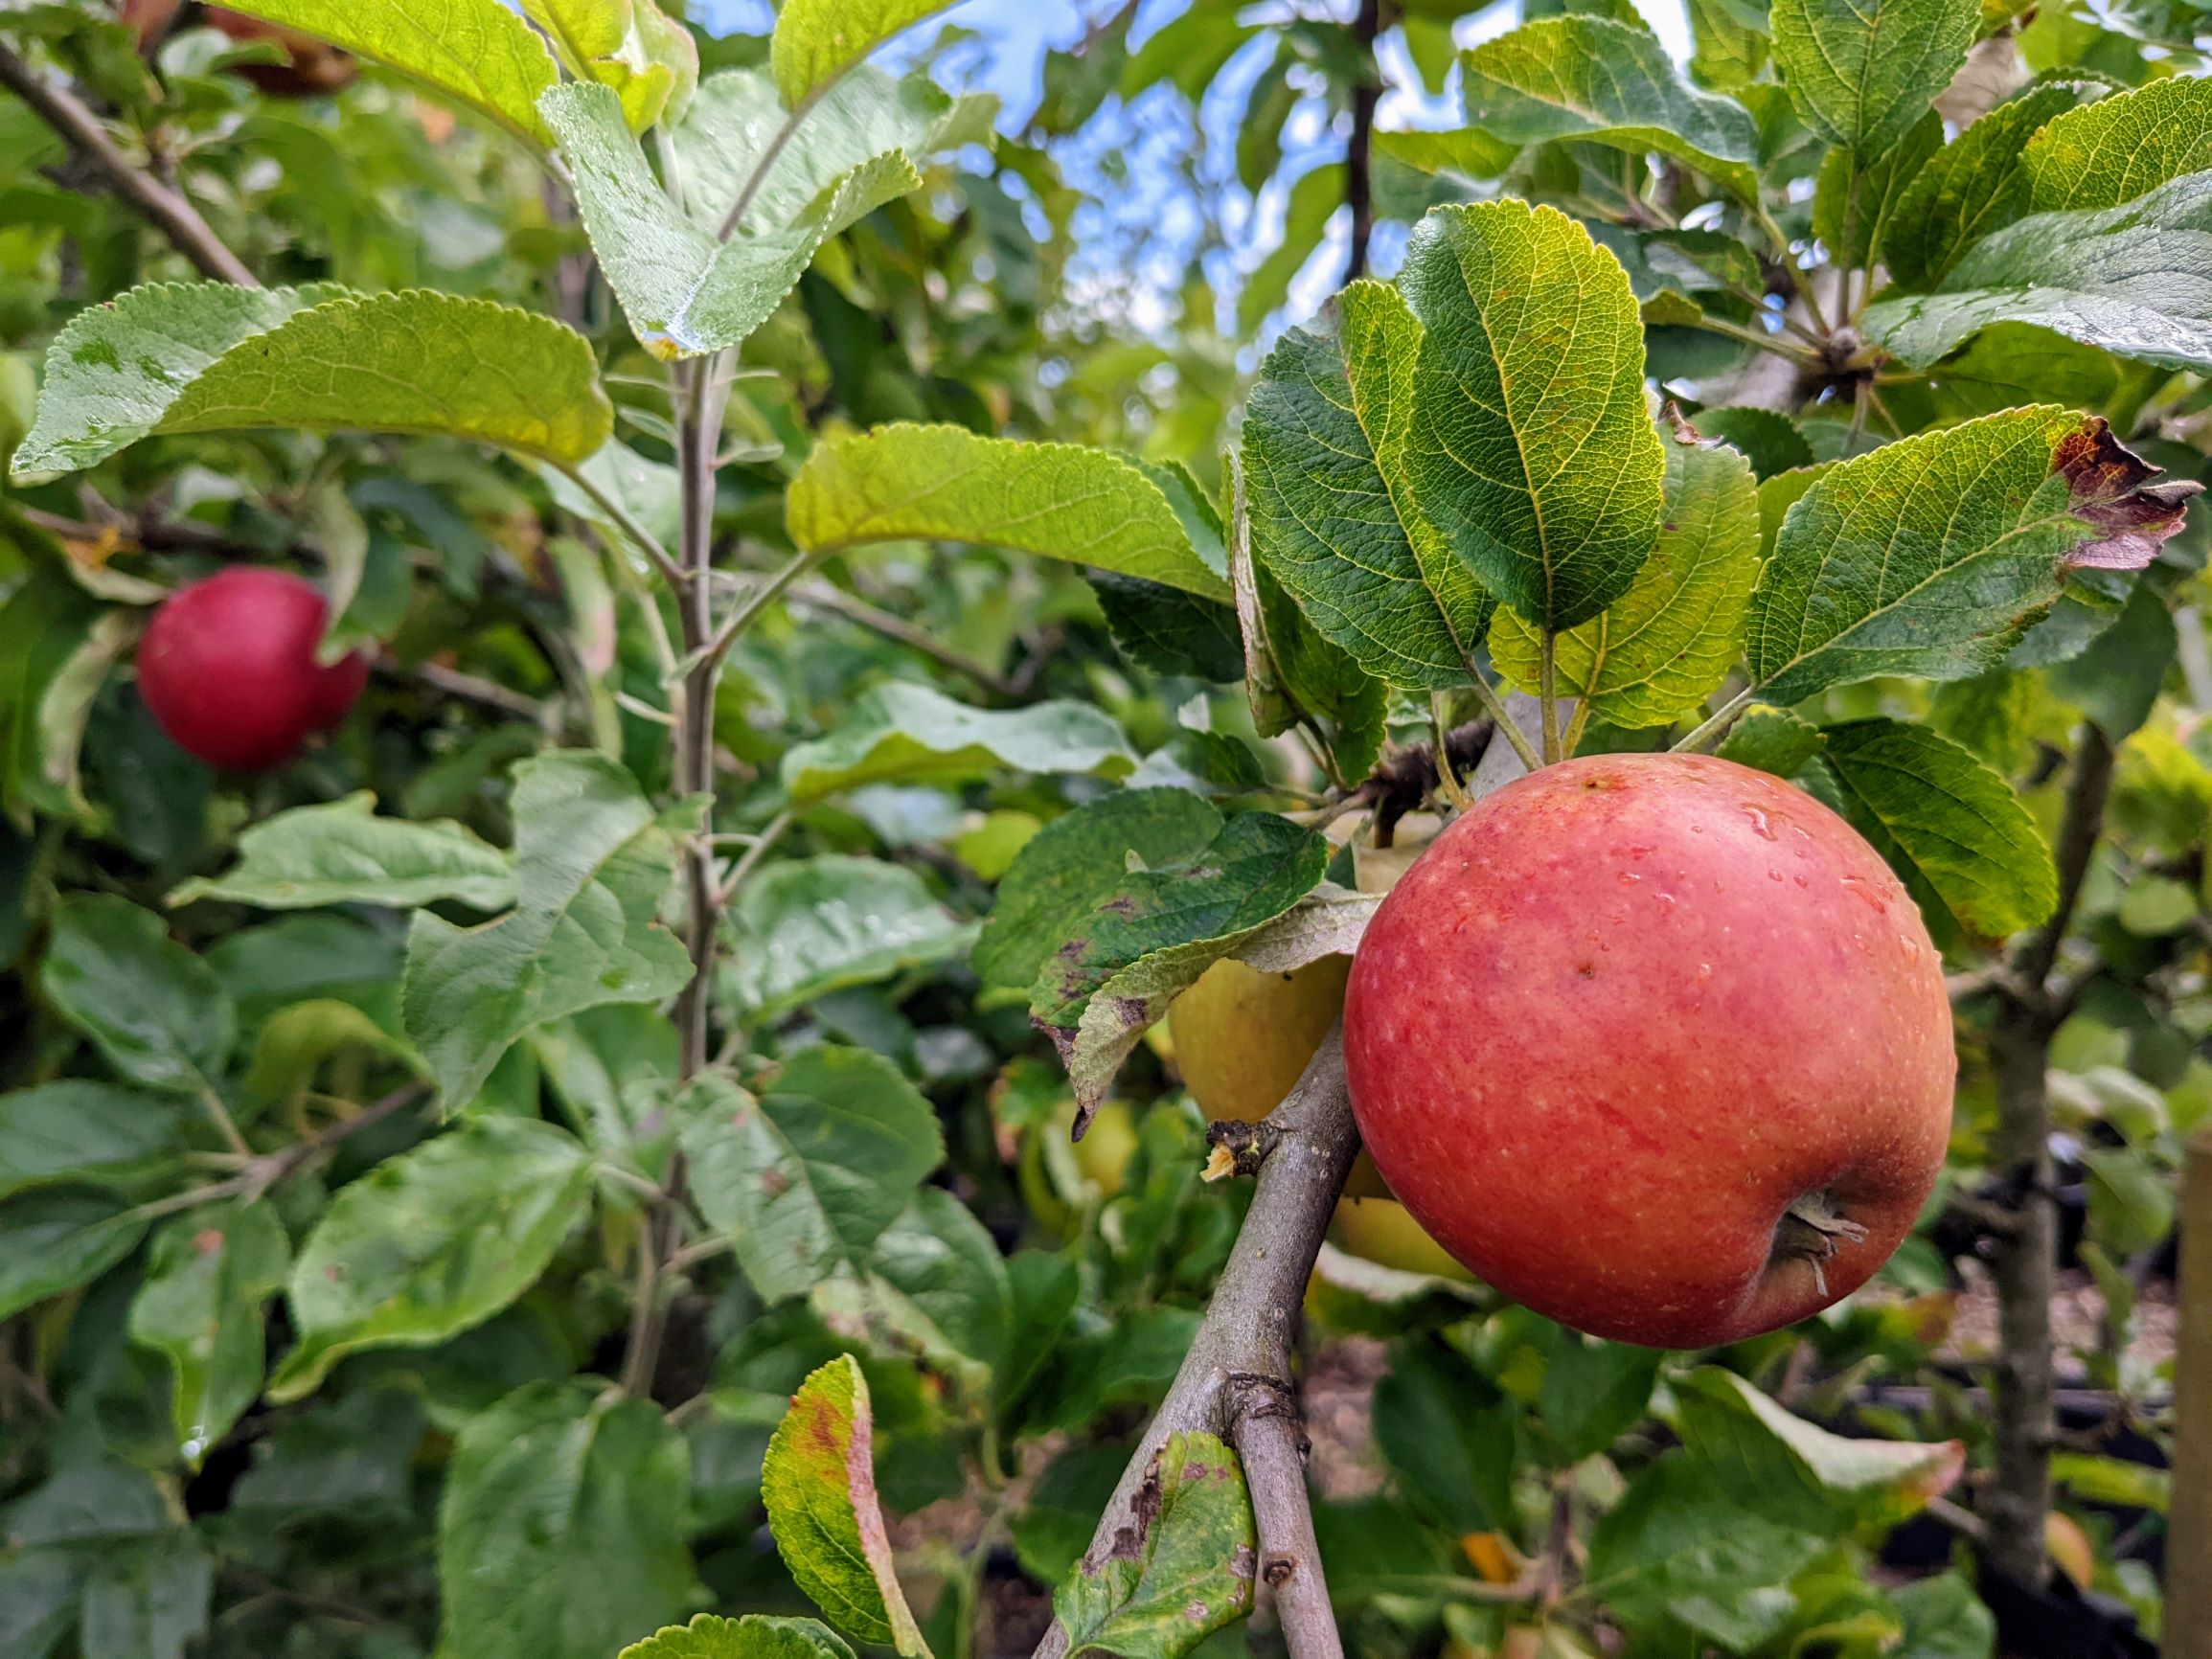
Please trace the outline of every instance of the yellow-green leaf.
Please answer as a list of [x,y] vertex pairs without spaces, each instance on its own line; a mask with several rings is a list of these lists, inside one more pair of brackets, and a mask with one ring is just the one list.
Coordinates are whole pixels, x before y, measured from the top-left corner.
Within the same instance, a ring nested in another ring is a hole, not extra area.
[[796,110],[882,43],[948,5],[951,0],[787,0],[778,15],[770,51],[771,67],[787,108]]

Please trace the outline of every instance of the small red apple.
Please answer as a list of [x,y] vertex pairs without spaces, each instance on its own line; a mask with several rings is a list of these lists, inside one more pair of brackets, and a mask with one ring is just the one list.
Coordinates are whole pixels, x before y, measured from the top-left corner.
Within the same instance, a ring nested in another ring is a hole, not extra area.
[[1805,1318],[1865,1282],[1898,1246],[1932,1187],[1948,1145],[1954,1070],[1950,1016],[1939,960],[1913,900],[1874,850],[1828,807],[1774,777],[1711,757],[1628,755],[1567,761],[1505,787],[1451,824],[1384,899],[1358,948],[1348,989],[1344,1030],[1348,1079],[1361,1136],[1392,1190],[1434,1238],[1481,1279],[1538,1311],[1594,1335],[1661,1347],[1703,1347],[1740,1339]]
[[244,771],[267,770],[290,759],[310,733],[329,729],[343,718],[364,685],[368,661],[358,650],[328,668],[314,660],[326,625],[327,605],[319,590],[298,577],[264,567],[239,565],[183,588],[161,603],[137,651],[140,696],[163,731],[186,751],[217,767]]

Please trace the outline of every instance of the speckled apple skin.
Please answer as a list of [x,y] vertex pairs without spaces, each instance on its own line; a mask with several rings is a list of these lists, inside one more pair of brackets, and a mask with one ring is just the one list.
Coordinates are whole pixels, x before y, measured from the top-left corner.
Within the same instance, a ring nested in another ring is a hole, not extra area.
[[[1384,900],[1360,944],[1348,987],[1344,1032],[1348,1081],[1361,1135],[1393,1192],[1460,1262],[1524,1306],[1593,1335],[1657,1347],[1698,1348],[1737,1340],[1805,1318],[1866,1282],[1904,1239],[1938,1175],[1949,1134],[1956,1060],[1941,963],[1913,901],[1876,852],[1832,810],[1778,778],[1712,757],[1598,756],[1556,764],[1495,792],[1449,826]],[[1868,1234],[1824,1262],[1825,1295],[1808,1260],[1774,1253],[1775,1228],[1792,1201],[1817,1192]]]

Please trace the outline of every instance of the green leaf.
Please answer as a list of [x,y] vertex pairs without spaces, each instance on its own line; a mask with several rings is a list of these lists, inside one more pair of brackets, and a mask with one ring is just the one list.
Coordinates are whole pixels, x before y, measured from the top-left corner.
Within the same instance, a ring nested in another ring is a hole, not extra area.
[[1343,291],[1334,331],[1289,330],[1271,352],[1250,398],[1243,438],[1256,562],[1289,592],[1318,630],[1380,680],[1415,689],[1448,689],[1465,685],[1494,602],[1417,508],[1403,469],[1422,328],[1395,289],[1363,280]]
[[896,78],[865,64],[843,77],[798,120],[780,149],[769,149],[785,120],[772,79],[763,69],[732,69],[708,78],[673,137],[683,179],[683,208],[693,223],[718,236],[733,208],[751,191],[736,230],[740,236],[759,236],[793,225],[835,181],[866,162],[891,153],[932,154],[969,143],[991,143],[995,101],[982,96],[952,98],[923,72]]
[[70,728],[62,711],[83,701],[76,690],[86,659],[98,656],[103,678],[108,658],[96,638],[102,623],[115,613],[102,609],[78,584],[48,564],[38,562],[0,605],[0,806],[19,829],[28,831],[36,811],[74,812],[78,805],[68,799],[67,776],[75,767],[57,765],[55,735]]
[[949,782],[988,776],[1002,770],[1121,778],[1134,769],[1136,759],[1112,717],[1087,704],[1059,698],[1006,712],[976,709],[918,683],[884,681],[867,690],[831,736],[788,749],[781,763],[780,778],[795,803],[810,803],[871,784]]
[[383,1164],[340,1190],[302,1247],[290,1279],[289,1299],[299,1341],[269,1382],[269,1397],[280,1402],[300,1398],[318,1386],[332,1365],[347,1353],[378,1347],[431,1347],[488,1319],[521,1296],[542,1272],[561,1240],[585,1213],[591,1178],[590,1160],[575,1139],[550,1123],[517,1117],[487,1116],[470,1120]]
[[1664,458],[1644,403],[1642,326],[1624,271],[1576,221],[1550,208],[1504,201],[1435,210],[1414,231],[1401,283],[1425,328],[1415,375],[1415,410],[1404,463],[1420,508],[1487,587],[1539,625],[1564,629],[1594,615],[1630,587],[1658,534]]
[[[1742,455],[1683,428],[1664,435],[1663,521],[1656,547],[1628,591],[1598,616],[1557,637],[1557,679],[1560,693],[1588,698],[1591,714],[1620,727],[1665,726],[1699,705],[1722,681],[1741,654],[1744,623],[1759,564],[1757,498],[1750,466]],[[1516,612],[1500,612],[1493,625],[1490,648],[1500,672],[1533,693],[1540,683],[1541,635]]]
[[1024,847],[999,886],[994,906],[971,953],[970,966],[986,985],[1027,990],[1055,951],[1123,885],[1133,859],[1147,869],[1179,865],[1199,854],[1220,830],[1222,815],[1200,797],[1179,789],[1135,789],[1108,795],[1052,821]]
[[78,1188],[57,1188],[24,1194],[0,1205],[0,1318],[6,1318],[46,1299],[93,1281],[132,1252],[148,1227],[124,1197]]
[[1749,112],[1730,98],[1699,90],[1686,81],[1651,31],[1596,15],[1542,17],[1461,54],[1468,125],[1516,146],[1580,138],[1640,154],[1656,150],[1703,172],[1746,203],[1758,203],[1759,130]]
[[1699,410],[1694,418],[1697,430],[1705,437],[1722,442],[1745,455],[1756,478],[1762,481],[1791,469],[1813,466],[1813,452],[1795,421],[1776,412],[1761,408],[1731,406]]
[[1901,138],[1869,160],[1848,149],[1832,149],[1818,170],[1812,226],[1836,265],[1870,268],[1885,246],[1888,233],[1901,216],[1900,199],[1944,144],[1943,123],[1932,109],[1913,124]]
[[1734,91],[1759,80],[1770,54],[1767,8],[1757,0],[1688,0],[1687,12],[1695,46],[1688,67],[1693,78],[1700,84],[1721,91]]
[[1223,684],[1239,681],[1243,673],[1242,645],[1232,607],[1155,582],[1095,570],[1086,573],[1118,650],[1129,661],[1163,675],[1195,677]]
[[851,1647],[827,1626],[812,1619],[749,1614],[733,1619],[714,1614],[697,1614],[686,1626],[671,1626],[623,1649],[617,1659],[853,1659]]
[[2155,1247],[2172,1232],[2178,1200],[2171,1177],[2144,1148],[2101,1147],[2086,1151],[2088,1224],[2091,1238],[2113,1258],[2121,1261]]
[[818,441],[787,489],[786,511],[791,537],[800,548],[823,556],[874,542],[936,538],[1004,547],[1141,578],[1211,599],[1228,599],[1227,582],[1199,558],[1166,496],[1137,466],[1116,456],[1083,446],[981,438],[959,426],[901,423]]
[[1958,72],[1980,27],[1978,0],[1774,0],[1769,13],[1774,57],[1795,107],[1816,134],[1863,157],[1873,157],[1904,136]]
[[548,142],[536,112],[536,97],[558,80],[557,64],[536,33],[497,0],[242,0],[231,10],[301,31],[405,74],[540,148]]
[[1055,1624],[1067,1632],[1070,1659],[1178,1659],[1210,1633],[1247,1614],[1252,1604],[1256,1543],[1245,1483],[1235,1453],[1213,1435],[1177,1431],[1159,1449],[1132,1509],[1141,1519],[1133,1537],[1119,1537],[1101,1560],[1086,1555],[1054,1597]]
[[1005,1355],[1015,1312],[1007,1269],[992,1236],[957,1197],[941,1188],[924,1187],[872,1248],[864,1276],[838,1276],[814,1285],[810,1303],[832,1331],[847,1340],[859,1341],[890,1359],[914,1359],[955,1381],[970,1398],[989,1398],[993,1372]]
[[1787,709],[1755,703],[1741,716],[1715,752],[1722,758],[1785,778],[1792,778],[1825,747],[1826,738],[1820,729]]
[[1927,287],[1940,282],[1975,242],[2028,212],[2029,191],[2024,146],[2047,121],[2106,90],[2099,82],[2055,81],[2036,83],[1987,112],[1933,156],[1904,189],[1882,241],[1883,258],[1894,280],[1907,288]]
[[588,341],[554,320],[510,307],[422,290],[356,297],[331,288],[262,291],[257,305],[214,298],[219,284],[192,287],[149,284],[77,315],[51,347],[38,421],[11,463],[16,478],[82,469],[150,434],[256,429],[378,431],[476,440],[555,462],[581,462],[606,442],[612,419]]
[[41,976],[42,989],[58,1013],[92,1039],[111,1066],[132,1080],[164,1092],[196,1094],[209,1090],[221,1075],[237,1034],[234,1006],[204,961],[170,939],[160,917],[115,896],[74,893],[57,898],[53,910],[53,932]]
[[2109,208],[2132,201],[2161,186],[2212,167],[2212,85],[2194,76],[2172,76],[2054,116],[2028,141],[2022,160],[2030,181],[2026,207],[2032,213]]
[[1964,1579],[1953,1572],[1916,1580],[1889,1593],[1903,1617],[1904,1629],[1894,1659],[1991,1659],[1995,1642],[1995,1621]]
[[180,1659],[207,1634],[215,1564],[194,1533],[180,1529],[158,1537],[135,1538],[99,1553],[87,1573],[80,1617],[80,1648],[88,1659]]
[[573,175],[578,205],[595,252],[639,342],[656,356],[671,359],[718,351],[740,344],[766,320],[809,265],[821,244],[873,211],[919,187],[920,177],[904,154],[894,150],[866,159],[829,183],[784,226],[722,239],[718,229],[694,221],[662,189],[627,124],[617,96],[607,87],[569,81],[544,94],[538,105]]
[[432,1066],[449,1110],[465,1106],[513,1042],[537,1025],[606,1002],[656,1002],[680,990],[693,975],[689,951],[657,918],[673,875],[674,849],[669,821],[655,816],[631,774],[603,755],[556,751],[516,767],[513,789],[515,908],[474,928],[461,928],[427,911],[418,911],[409,939],[402,998],[405,1032]]
[[695,1083],[680,1140],[693,1166],[693,1187],[703,1216],[735,1243],[739,1263],[761,1295],[773,1302],[802,1295],[828,1275],[860,1271],[872,1247],[912,1201],[920,1182],[944,1157],[943,1139],[933,1110],[891,1062],[865,1050],[821,1046],[800,1051],[762,1085],[757,1099],[718,1079]]
[[1556,1467],[1565,1468],[1610,1448],[1614,1442],[1647,1417],[1662,1356],[1656,1350],[1589,1338],[1561,1326],[1553,1330],[1537,1404]]
[[1976,934],[1998,939],[2041,921],[2056,905],[2057,879],[2049,850],[2033,819],[2001,777],[1960,744],[1929,729],[1882,717],[1828,727],[1819,765],[1835,781],[1851,822],[1883,853],[1920,902],[1940,941],[1952,915]]
[[843,1354],[810,1374],[794,1397],[789,1411],[770,1442],[763,1470],[763,1490],[773,1538],[791,1576],[835,1626],[858,1641],[893,1647],[903,1657],[929,1654],[899,1583],[875,1488],[872,1456],[873,1420],[868,1385],[856,1361]]
[[1679,1455],[1661,1459],[1639,1474],[1621,1502],[1602,1518],[1591,1537],[1585,1583],[1588,1593],[1632,1631],[1663,1631],[1672,1620],[1742,1651],[1757,1648],[1779,1629],[1794,1608],[1794,1599],[1777,1589],[1828,1547],[1823,1537],[1751,1513],[1699,1463]]
[[694,1573],[683,1532],[690,1482],[689,1452],[680,1433],[651,1400],[621,1398],[589,1379],[528,1384],[468,1421],[457,1439],[438,1519],[438,1579],[444,1610],[439,1651],[482,1659],[605,1659],[627,1642],[677,1617],[693,1594]]
[[[2056,599],[2067,565],[2147,562],[2161,536],[2171,534],[2188,495],[2148,482],[2152,473],[2112,441],[2103,422],[2046,405],[2012,411],[1909,438],[1821,471],[1789,508],[1752,597],[1745,642],[1753,681],[1767,701],[1787,706],[1834,685],[1890,673],[1957,680],[1995,665]],[[1763,513],[1768,490],[1805,478],[1785,473],[1761,489]]]
[[962,954],[974,935],[931,896],[917,872],[901,865],[839,853],[774,864],[755,874],[741,890],[728,917],[733,951],[722,977],[723,989],[749,1021],[773,1016],[835,989],[873,983]]
[[1495,179],[1511,167],[1521,148],[1475,127],[1456,131],[1387,130],[1373,132],[1372,142],[1375,153],[1424,174],[1455,174],[1477,180]]
[[696,45],[688,32],[662,13],[653,0],[522,0],[522,11],[545,33],[553,49],[572,75],[609,85],[616,91],[630,129],[642,133],[671,113],[680,116],[697,85],[699,65]]
[[2212,171],[2189,174],[2119,207],[2039,214],[2018,220],[1975,245],[1931,293],[1889,298],[1867,308],[1864,321],[1868,336],[1909,364],[1925,367],[1949,353],[1986,325],[2030,323],[2129,359],[2171,369],[2212,371]]
[[261,1102],[281,1100],[309,1085],[327,1059],[337,1053],[356,1053],[399,1061],[419,1077],[426,1078],[424,1062],[404,1040],[387,1030],[359,1006],[340,999],[324,997],[293,1003],[268,1017],[256,1036],[253,1057],[242,1081],[246,1096]]
[[1861,1523],[1894,1523],[1955,1483],[1964,1466],[1966,1446],[1958,1440],[1929,1443],[1845,1438],[1800,1418],[1735,1374],[1707,1365],[1674,1382],[1674,1395],[1688,1450],[1750,1514],[1808,1532],[1834,1534]]
[[171,1098],[145,1094],[92,1079],[68,1079],[0,1095],[0,1197],[40,1187],[70,1184],[130,1188],[169,1171],[185,1147],[191,1108]]
[[798,109],[890,38],[945,8],[949,0],[787,0],[778,15],[770,48],[770,60],[777,86],[787,109]]
[[1439,1341],[1418,1339],[1395,1345],[1389,1371],[1375,1389],[1374,1431],[1377,1443],[1405,1493],[1455,1534],[1514,1530],[1516,1520],[1511,1491],[1518,1443],[1517,1412],[1491,1380]]
[[259,1202],[227,1201],[173,1216],[153,1237],[145,1282],[131,1304],[128,1329],[133,1339],[167,1355],[171,1376],[171,1415],[178,1447],[188,1466],[196,1467],[262,1392],[265,1345],[263,1304],[285,1284],[292,1261],[289,1239],[273,1208]]
[[24,1659],[48,1659],[76,1622],[83,1567],[76,1556],[60,1549],[18,1548],[0,1561],[0,1642],[10,1653],[24,1655]]
[[513,902],[514,883],[505,854],[458,823],[446,819],[422,824],[375,814],[375,793],[364,790],[328,804],[291,808],[247,829],[239,837],[239,860],[226,875],[184,882],[168,897],[172,907],[212,898],[269,909],[304,909],[355,903],[408,909],[450,898],[483,911],[502,910]]

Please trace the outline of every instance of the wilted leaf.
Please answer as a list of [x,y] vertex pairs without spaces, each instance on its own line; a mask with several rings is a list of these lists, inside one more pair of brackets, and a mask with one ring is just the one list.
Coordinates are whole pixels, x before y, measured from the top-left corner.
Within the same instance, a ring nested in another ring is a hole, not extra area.
[[[1911,437],[1822,471],[1789,509],[1752,597],[1745,641],[1754,682],[1769,702],[1790,704],[1829,686],[1888,673],[1961,679],[1995,665],[2057,597],[2067,565],[2148,560],[2159,539],[2173,533],[2192,487],[2150,484],[2151,470],[2112,441],[2102,420],[2041,405]],[[1761,490],[1782,485],[1803,476],[1785,473]]]
[[657,918],[673,871],[674,849],[668,819],[656,817],[631,774],[603,755],[555,751],[516,767],[513,792],[515,908],[472,929],[459,927],[427,911],[417,912],[410,937],[402,995],[406,1034],[433,1067],[449,1110],[466,1105],[509,1046],[532,1027],[603,1003],[657,1001],[681,989],[694,971],[688,950]]
[[788,749],[781,762],[780,777],[794,802],[808,803],[871,784],[959,781],[1005,770],[1126,777],[1137,761],[1113,718],[1087,704],[1059,698],[1005,712],[973,708],[920,684],[886,680],[862,693],[831,736]]
[[2034,821],[2003,779],[1964,747],[1928,728],[1881,717],[1828,727],[1818,764],[1837,787],[1847,817],[1887,858],[1920,903],[1939,940],[1947,934],[1950,916],[1982,936],[2001,938],[2044,920],[2057,901],[2057,879],[2049,850]]
[[1251,397],[1243,437],[1256,561],[1292,595],[1313,625],[1369,672],[1389,683],[1422,689],[1464,686],[1494,603],[1416,508],[1403,466],[1422,329],[1394,288],[1360,281],[1342,292],[1334,331],[1289,330],[1271,352]]
[[1055,1624],[1067,1632],[1069,1659],[1178,1659],[1201,1639],[1249,1612],[1253,1597],[1256,1541],[1244,1480],[1235,1453],[1213,1435],[1176,1432],[1160,1448],[1132,1507],[1135,1524],[1083,1559],[1054,1598]]
[[361,902],[406,909],[450,898],[489,912],[513,903],[513,881],[505,854],[453,820],[418,823],[375,814],[376,796],[365,789],[332,803],[291,808],[246,829],[239,837],[239,860],[226,875],[184,882],[168,897],[172,906],[212,898],[273,909],[300,909]]
[[1460,55],[1469,125],[1516,146],[1564,139],[1584,139],[1636,153],[1662,152],[1708,175],[1745,202],[1757,203],[1758,127],[1748,111],[1732,99],[1689,85],[1650,30],[1602,16],[1572,14],[1539,18]]
[[957,426],[901,423],[818,441],[787,489],[786,511],[791,536],[800,547],[822,556],[880,540],[942,539],[1010,548],[1153,580],[1211,599],[1228,599],[1227,582],[1199,558],[1164,492],[1134,465],[1110,454],[1079,446],[982,438]]
[[[1622,727],[1665,726],[1698,706],[1722,680],[1741,655],[1744,623],[1759,563],[1757,500],[1750,466],[1736,450],[1701,441],[1686,427],[1664,434],[1663,520],[1657,544],[1629,590],[1599,615],[1558,637],[1556,648],[1558,692],[1588,699],[1591,714]],[[1540,635],[1516,612],[1500,612],[1493,625],[1491,648],[1500,672],[1533,693],[1540,683]]]
[[1402,283],[1423,327],[1405,466],[1419,507],[1486,586],[1537,625],[1564,629],[1597,613],[1630,585],[1659,534],[1663,457],[1643,399],[1643,327],[1619,261],[1594,245],[1581,224],[1553,209],[1505,201],[1435,211],[1415,229]]
[[1976,0],[1777,0],[1770,10],[1773,54],[1795,107],[1817,134],[1868,159],[1897,141],[1918,121],[1961,67],[1980,26]]
[[800,1050],[752,1096],[711,1077],[695,1083],[680,1139],[693,1166],[693,1186],[702,1216],[734,1241],[739,1263],[761,1295],[774,1302],[804,1294],[827,1277],[862,1271],[868,1252],[912,1201],[921,1182],[945,1155],[935,1112],[891,1062],[868,1051],[826,1046]]
[[1110,794],[1050,822],[1022,851],[999,885],[995,904],[971,953],[970,966],[986,984],[1027,990],[1054,951],[1123,884],[1130,870],[1132,857],[1146,869],[1177,865],[1199,853],[1221,829],[1221,814],[1198,796],[1180,789],[1134,789]]
[[270,1381],[268,1395],[281,1403],[312,1392],[339,1357],[367,1348],[433,1346],[490,1318],[528,1290],[585,1209],[591,1179],[590,1160],[576,1139],[550,1123],[515,1117],[483,1115],[384,1163],[340,1190],[301,1249],[290,1279],[289,1301],[299,1340]]
[[[588,1379],[525,1385],[469,1420],[457,1439],[439,1516],[438,1577],[443,1604],[442,1651],[481,1659],[605,1659],[631,1638],[677,1617],[691,1596],[695,1578],[683,1533],[690,1478],[689,1452],[681,1436],[651,1400],[620,1398]],[[817,1659],[817,1653],[801,1648],[795,1659]]]
[[608,437],[612,418],[588,341],[556,320],[488,301],[418,290],[362,296],[326,285],[307,289],[243,290],[219,284],[156,284],[136,287],[109,304],[80,311],[52,345],[37,422],[10,463],[17,479],[85,468],[149,434],[253,429],[381,431],[478,440],[544,460],[573,464],[590,456]]
[[548,142],[535,111],[537,95],[558,80],[557,64],[541,40],[520,17],[495,0],[242,0],[228,9],[300,31],[406,74],[537,146]]
[[929,1654],[898,1580],[875,1489],[872,1453],[873,1420],[867,1382],[856,1362],[846,1354],[810,1375],[770,1443],[763,1471],[763,1492],[775,1543],[794,1579],[837,1627],[862,1642],[892,1646],[902,1657]]
[[274,1209],[265,1203],[228,1201],[171,1217],[153,1239],[145,1282],[131,1305],[128,1329],[133,1339],[166,1354],[171,1375],[171,1416],[178,1448],[194,1468],[262,1392],[265,1346],[263,1304],[285,1284],[291,1263],[290,1241]]

